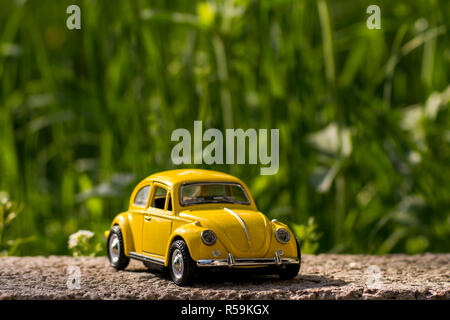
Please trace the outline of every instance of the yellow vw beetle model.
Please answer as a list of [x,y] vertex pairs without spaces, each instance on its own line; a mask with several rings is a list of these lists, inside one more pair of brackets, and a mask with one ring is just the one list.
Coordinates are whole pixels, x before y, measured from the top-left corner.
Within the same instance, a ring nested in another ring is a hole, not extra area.
[[141,261],[150,269],[168,270],[174,282],[181,286],[187,284],[200,268],[220,268],[224,267],[241,268],[262,268],[276,270],[282,279],[291,279],[299,273],[301,259],[300,248],[294,236],[286,225],[276,220],[270,221],[263,213],[259,212],[247,187],[242,181],[230,175],[214,171],[194,169],[181,169],[161,172],[148,177],[138,184],[131,195],[128,211],[118,214],[113,220],[110,231],[106,231],[108,256],[111,265],[117,270],[126,268],[131,258]]

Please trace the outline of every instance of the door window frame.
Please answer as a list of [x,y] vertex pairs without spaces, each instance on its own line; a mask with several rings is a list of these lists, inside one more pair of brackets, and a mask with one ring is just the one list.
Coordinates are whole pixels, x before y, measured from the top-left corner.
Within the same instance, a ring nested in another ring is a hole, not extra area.
[[[150,194],[147,205],[147,209],[151,209],[150,208],[162,211],[166,214],[170,215],[174,215],[174,205],[172,193],[169,187],[164,184],[160,182],[153,182],[151,189]],[[166,195],[164,209],[157,208],[152,206],[157,187],[160,187],[166,190]],[[168,201],[169,197],[171,198],[172,205],[172,209],[170,212],[168,209]]]

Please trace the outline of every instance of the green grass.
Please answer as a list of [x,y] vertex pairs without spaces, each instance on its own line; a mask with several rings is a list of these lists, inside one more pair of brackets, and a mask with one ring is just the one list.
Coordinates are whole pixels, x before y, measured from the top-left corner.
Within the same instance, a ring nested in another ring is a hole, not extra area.
[[[193,129],[193,120],[203,120],[204,128],[280,128],[280,170],[276,176],[259,176],[259,165],[226,165],[198,166],[232,173],[248,183],[260,210],[272,217],[288,222],[303,233],[310,229],[319,234],[309,246],[318,252],[377,253],[402,252],[448,252],[450,248],[450,52],[450,3],[446,1],[325,1],[265,0],[203,1],[44,1],[30,0],[25,2],[4,0],[0,6],[0,187],[24,208],[3,234],[3,239],[34,239],[18,246],[13,254],[68,254],[68,236],[80,229],[93,230],[100,241],[115,214],[126,209],[131,191],[137,182],[151,173],[172,168],[170,133],[177,128]],[[74,2],[82,8],[82,30],[71,31],[66,28],[66,7]],[[381,8],[381,30],[366,29],[366,7],[377,3]],[[310,224],[313,216],[317,229]]]

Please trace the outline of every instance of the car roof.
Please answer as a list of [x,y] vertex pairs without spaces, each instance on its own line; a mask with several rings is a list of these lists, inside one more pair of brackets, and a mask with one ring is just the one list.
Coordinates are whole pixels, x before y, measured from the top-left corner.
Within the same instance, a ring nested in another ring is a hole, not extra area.
[[144,181],[158,181],[164,183],[168,185],[173,186],[179,183],[189,182],[208,181],[215,181],[232,182],[243,183],[240,179],[228,174],[216,171],[200,169],[178,169],[174,170],[171,170],[159,172],[151,175],[144,179]]

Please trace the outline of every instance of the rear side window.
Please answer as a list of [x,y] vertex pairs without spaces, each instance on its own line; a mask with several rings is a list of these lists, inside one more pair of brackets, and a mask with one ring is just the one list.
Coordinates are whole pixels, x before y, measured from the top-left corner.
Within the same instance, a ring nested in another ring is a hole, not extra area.
[[149,196],[150,186],[145,186],[139,190],[134,200],[134,204],[135,206],[144,207],[146,206],[148,197]]

